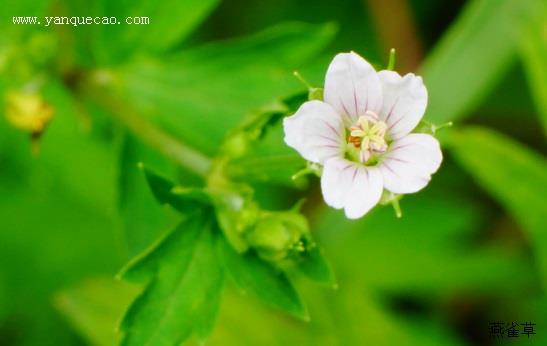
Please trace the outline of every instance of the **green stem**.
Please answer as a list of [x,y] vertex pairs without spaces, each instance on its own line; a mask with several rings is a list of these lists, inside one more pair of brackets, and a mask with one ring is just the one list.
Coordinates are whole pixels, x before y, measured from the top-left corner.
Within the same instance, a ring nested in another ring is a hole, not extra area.
[[176,139],[150,122],[136,110],[129,105],[121,102],[117,98],[113,96],[113,92],[100,85],[100,83],[94,80],[93,76],[84,80],[82,90],[94,100],[107,110],[121,123],[143,141],[188,170],[202,177],[206,177],[210,170],[212,165],[212,160],[206,156]]

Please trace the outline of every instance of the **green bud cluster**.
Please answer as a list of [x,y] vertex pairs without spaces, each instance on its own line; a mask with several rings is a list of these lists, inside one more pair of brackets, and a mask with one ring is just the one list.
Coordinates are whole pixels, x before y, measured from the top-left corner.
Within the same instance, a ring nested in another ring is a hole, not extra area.
[[[256,253],[261,259],[278,267],[283,267],[299,262],[314,246],[306,218],[299,211],[299,204],[289,210],[279,211],[270,211],[262,209],[254,198],[254,188],[249,184],[238,179],[238,167],[232,164],[254,149],[256,145],[265,133],[270,124],[279,120],[280,116],[286,113],[288,109],[286,105],[281,103],[274,103],[264,107],[261,111],[248,117],[239,128],[231,132],[224,141],[221,150],[222,156],[216,160],[208,177],[206,189],[213,202],[218,222],[229,243],[238,253],[242,254],[250,251]],[[320,168],[316,165],[310,165],[298,174],[293,179],[306,174],[313,174],[320,175]],[[319,88],[310,88],[310,97],[322,98],[323,90]]]
[[289,260],[296,255],[306,251],[306,246],[309,242],[309,227],[306,219],[296,211],[289,211],[285,212],[264,212],[259,218],[255,226],[246,234],[246,239],[251,247],[256,250],[257,254],[264,260],[272,262],[279,262]]

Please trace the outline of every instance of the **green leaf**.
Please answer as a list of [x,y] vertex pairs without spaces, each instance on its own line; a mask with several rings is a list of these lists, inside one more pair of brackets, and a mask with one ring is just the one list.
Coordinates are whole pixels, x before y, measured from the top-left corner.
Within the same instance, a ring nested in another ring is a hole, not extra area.
[[539,3],[543,6],[538,6],[538,11],[527,18],[523,21],[523,27],[520,41],[520,55],[526,71],[530,86],[530,90],[535,101],[545,133],[547,134],[547,82],[547,35],[545,35],[545,18],[547,18],[547,6],[543,3]]
[[130,303],[137,295],[139,291],[136,287],[123,282],[118,281],[112,278],[97,278],[95,279],[89,279],[76,285],[66,288],[56,294],[54,302],[56,307],[74,328],[78,332],[92,345],[97,346],[110,346],[118,343],[119,335],[114,328],[121,318]]
[[162,204],[167,204],[184,213],[190,212],[196,209],[200,209],[212,203],[207,193],[200,188],[187,187],[188,188],[177,185],[148,169],[141,164],[140,166],[144,173],[149,186],[157,201]]
[[487,129],[478,127],[471,127],[453,134],[450,140],[449,145],[456,158],[473,178],[513,215],[528,233],[532,247],[542,272],[543,283],[547,288],[547,234],[545,230],[545,220],[547,201],[547,162],[545,158],[511,139],[503,135]]
[[182,52],[163,61],[140,60],[117,71],[117,76],[120,88],[127,98],[152,119],[186,143],[191,143],[197,149],[211,155],[216,153],[219,145],[229,130],[237,126],[244,115],[252,109],[273,102],[279,98],[291,95],[301,90],[302,86],[292,75],[292,71],[307,61],[325,46],[333,36],[334,27],[330,25],[285,24],[274,27],[246,38],[209,44]]
[[161,171],[165,174],[174,174],[174,167],[170,162],[137,140],[133,135],[126,132],[120,155],[119,199],[119,204],[125,240],[128,248],[129,256],[133,257],[148,247],[161,234],[175,226],[174,222],[179,222],[180,218],[164,207],[158,204],[148,184],[142,171],[137,165],[141,162],[146,162],[147,166],[154,167],[155,170]]
[[[171,179],[185,172],[177,172],[175,165],[163,156],[141,142],[130,133],[126,133],[120,156],[119,202],[125,239],[129,252],[129,256],[133,257],[145,249],[162,234],[176,226],[180,219],[179,213],[174,212],[186,213],[194,211],[209,203],[208,197],[200,188],[186,188],[176,185],[164,176]],[[184,180],[194,184],[194,177],[185,173]]]
[[126,277],[149,276],[149,282],[143,292],[133,303],[126,314],[121,327],[124,334],[122,345],[160,345],[170,346],[179,344],[195,333],[202,340],[211,332],[218,309],[223,283],[223,272],[216,255],[215,245],[217,234],[209,213],[191,215],[148,255],[143,257],[127,270]]
[[326,259],[323,254],[323,250],[316,245],[310,251],[305,254],[301,260],[297,265],[297,269],[303,274],[312,280],[321,283],[335,287],[337,286],[335,277],[330,264]]
[[433,122],[441,123],[465,116],[491,91],[515,59],[518,43],[515,36],[520,26],[520,17],[534,10],[535,0],[485,0],[469,2],[465,9],[426,61],[422,71],[429,93],[429,103],[426,117]]
[[[103,59],[110,62],[120,61],[137,52],[144,52],[156,54],[163,53],[180,43],[195,29],[218,4],[220,0],[168,0],[161,2],[142,0],[133,0],[111,1],[104,0],[104,10],[101,16],[117,16],[119,21],[123,22],[119,25],[97,25],[96,31],[100,40],[96,51],[105,55]],[[143,17],[149,17],[149,24],[125,24],[126,17]]]
[[249,252],[243,255],[238,254],[225,240],[218,243],[220,256],[227,272],[232,279],[241,291],[245,293],[249,291],[253,293],[265,303],[278,308],[294,316],[307,321],[309,318],[307,310],[301,301],[297,292],[287,277],[285,273],[275,269],[272,266],[258,258],[254,253]]

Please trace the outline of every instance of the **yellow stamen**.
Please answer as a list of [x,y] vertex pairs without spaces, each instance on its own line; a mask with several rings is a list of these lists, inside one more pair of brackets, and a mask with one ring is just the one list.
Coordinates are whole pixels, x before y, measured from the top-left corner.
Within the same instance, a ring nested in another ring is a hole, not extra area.
[[355,125],[350,128],[350,135],[347,141],[360,151],[359,159],[364,163],[370,159],[375,153],[384,153],[387,149],[387,143],[384,137],[387,129],[387,125],[383,121],[379,120],[377,115],[373,112],[367,111],[364,115],[359,117]]

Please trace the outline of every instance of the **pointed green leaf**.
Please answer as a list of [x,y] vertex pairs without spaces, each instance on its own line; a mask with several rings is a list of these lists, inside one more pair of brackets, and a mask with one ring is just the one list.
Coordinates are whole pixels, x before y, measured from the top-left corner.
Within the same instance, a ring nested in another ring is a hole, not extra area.
[[211,203],[210,199],[207,193],[200,188],[187,188],[177,185],[149,169],[141,165],[142,168],[149,186],[157,201],[162,204],[167,204],[181,212],[189,212],[193,210],[203,208],[203,206]]
[[159,235],[175,227],[180,220],[177,213],[171,212],[157,202],[141,170],[136,165],[140,162],[145,162],[150,167],[165,174],[174,174],[174,167],[170,162],[139,141],[132,135],[127,133],[124,137],[120,158],[119,197],[119,206],[124,236],[130,257],[137,255],[157,239]]
[[545,133],[547,134],[547,38],[545,31],[545,18],[547,18],[547,6],[544,1],[543,4],[538,0],[538,10],[523,20],[523,27],[520,41],[520,54],[526,71],[530,86],[530,90],[535,101]]
[[227,272],[241,291],[245,293],[250,291],[267,304],[278,308],[294,316],[304,320],[309,320],[308,313],[297,292],[287,277],[285,273],[275,269],[269,264],[261,260],[253,253],[249,252],[243,255],[238,254],[225,240],[219,242],[219,251],[221,259]]
[[321,248],[316,245],[309,251],[304,255],[300,262],[298,262],[297,266],[297,270],[312,280],[317,282],[336,287],[336,280],[331,266],[324,256]]
[[529,234],[531,245],[535,250],[535,254],[542,272],[544,284],[547,288],[547,232],[545,232],[545,221],[547,201],[547,162],[544,157],[525,147],[512,139],[488,129],[477,127],[472,127],[453,134],[449,143],[456,158],[469,174],[516,218]]
[[139,345],[170,346],[179,344],[195,332],[201,340],[210,333],[218,310],[223,282],[223,272],[217,259],[215,243],[217,234],[214,229],[210,214],[199,213],[188,218],[153,251],[129,270],[142,275],[151,275],[151,279],[143,292],[133,303],[127,312],[121,327],[124,333],[123,346]]
[[520,18],[534,10],[535,0],[485,0],[469,2],[458,18],[425,62],[423,69],[424,80],[429,92],[429,103],[426,117],[436,123],[441,123],[465,116],[470,111],[491,91],[515,59],[518,46],[517,35],[520,25]]

